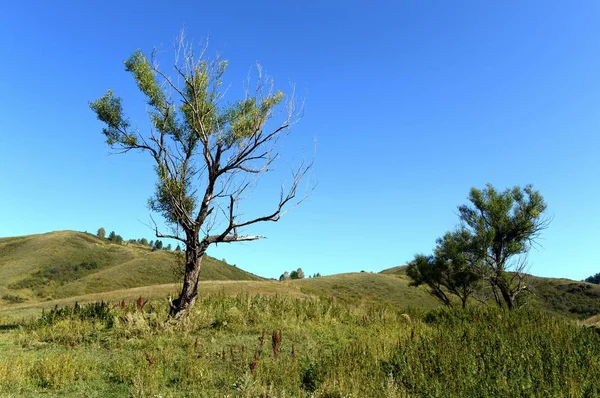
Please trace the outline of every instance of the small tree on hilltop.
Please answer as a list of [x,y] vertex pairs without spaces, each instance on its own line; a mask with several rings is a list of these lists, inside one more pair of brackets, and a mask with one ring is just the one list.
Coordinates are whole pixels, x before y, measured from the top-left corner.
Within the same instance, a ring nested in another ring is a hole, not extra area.
[[298,272],[295,270],[293,271],[289,274],[290,278],[290,279],[294,280],[299,279]]
[[[242,198],[258,177],[271,170],[277,157],[276,146],[279,138],[285,135],[297,118],[293,96],[286,98],[283,92],[275,89],[272,79],[265,76],[259,66],[255,87],[246,86],[244,96],[236,101],[224,101],[223,77],[228,65],[223,59],[205,59],[203,48],[198,59],[189,45],[181,37],[171,76],[159,68],[153,53],[150,59],[138,50],[125,62],[126,70],[132,74],[141,92],[146,96],[151,126],[145,134],[134,129],[123,111],[121,98],[115,96],[112,90],[96,101],[90,103],[91,108],[105,125],[103,131],[109,146],[122,153],[137,149],[146,153],[154,160],[157,177],[156,191],[149,202],[150,209],[161,214],[172,228],[172,233],[162,234],[155,225],[156,236],[178,240],[185,244],[185,273],[182,290],[178,298],[171,303],[170,315],[178,317],[186,313],[197,299],[201,260],[211,244],[258,240],[263,236],[240,233],[242,229],[258,223],[278,221],[286,208],[294,202],[299,184],[312,165],[302,163],[293,171],[291,184],[282,190],[271,211],[245,219],[237,209]],[[283,115],[279,123],[272,123],[275,115]],[[283,105],[285,112],[277,112]],[[222,229],[214,231],[221,224]]]
[[114,241],[117,235],[116,234],[114,231],[112,231],[109,233],[108,240],[110,241]]
[[298,268],[296,272],[297,274],[298,279],[304,279],[305,277],[304,271],[300,268]]
[[104,228],[102,227],[101,226],[98,230],[96,235],[100,238],[105,238],[106,232]]

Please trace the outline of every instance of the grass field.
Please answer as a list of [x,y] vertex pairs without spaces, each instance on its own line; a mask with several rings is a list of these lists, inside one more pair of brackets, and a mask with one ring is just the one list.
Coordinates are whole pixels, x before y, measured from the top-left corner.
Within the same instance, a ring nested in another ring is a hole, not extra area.
[[[66,231],[44,234],[0,239],[0,319],[14,319],[38,314],[42,308],[99,300],[116,301],[141,297],[166,301],[167,296],[177,294],[181,277],[174,272],[180,264],[175,252],[153,251],[148,247],[134,244],[119,245],[86,233]],[[283,282],[269,281],[207,256],[202,264],[200,295],[206,295],[221,292],[227,296],[242,293],[277,295],[293,297],[332,297],[350,305],[382,304],[423,309],[433,309],[439,304],[421,288],[409,287],[409,280],[405,273],[405,265],[384,270],[378,274],[362,272]],[[531,276],[528,283],[532,290],[530,305],[556,315],[581,319],[600,313],[600,286],[587,283],[561,279],[539,278]]]
[[600,287],[578,281],[530,277],[531,294],[528,307],[510,312],[472,302],[467,312],[442,308],[423,288],[410,287],[402,266],[375,273],[351,273],[282,282],[266,280],[210,258],[204,260],[199,300],[189,316],[179,323],[167,322],[168,296],[176,295],[180,287],[172,270],[177,266],[176,254],[135,245],[116,245],[84,233],[61,232],[0,240],[0,291],[4,298],[0,307],[0,397],[471,397],[599,397],[600,351]]
[[600,371],[600,335],[592,329],[534,310],[522,310],[509,313],[493,307],[472,307],[467,311],[401,309],[395,306],[369,304],[354,306],[332,298],[312,298],[243,294],[232,297],[217,293],[201,298],[190,315],[179,324],[165,323],[167,304],[162,301],[139,306],[129,301],[124,307],[99,304],[74,310],[45,313],[43,317],[15,328],[3,327],[0,332],[0,396],[8,397],[298,397],[596,397],[600,392],[597,376]]

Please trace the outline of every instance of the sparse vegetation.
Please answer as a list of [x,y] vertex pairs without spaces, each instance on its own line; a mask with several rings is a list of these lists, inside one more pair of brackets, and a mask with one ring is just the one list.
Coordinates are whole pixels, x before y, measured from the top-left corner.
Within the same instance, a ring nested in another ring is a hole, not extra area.
[[4,294],[2,297],[2,299],[8,302],[13,303],[22,303],[25,301],[23,297],[16,295],[8,294]]
[[600,334],[589,328],[578,326],[534,310],[505,311],[496,307],[473,307],[465,311],[440,309],[423,311],[376,304],[357,307],[330,298],[310,299],[248,295],[229,297],[217,294],[204,297],[184,321],[175,324],[162,321],[170,309],[164,300],[140,306],[134,301],[112,304],[100,303],[46,312],[42,317],[0,335],[0,394],[36,397],[49,394],[60,396],[86,396],[93,391],[96,395],[117,397],[250,396],[327,397],[366,396],[397,397],[416,396],[447,397],[471,396],[484,397],[511,396],[578,397],[595,396],[600,393],[596,378],[600,368]]

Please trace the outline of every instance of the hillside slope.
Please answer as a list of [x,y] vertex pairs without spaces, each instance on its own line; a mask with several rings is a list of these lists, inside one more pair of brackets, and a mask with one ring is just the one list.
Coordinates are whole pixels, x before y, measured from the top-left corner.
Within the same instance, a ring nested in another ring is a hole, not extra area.
[[[60,231],[43,234],[9,238],[0,238],[0,298],[0,305],[22,300],[31,301],[46,300],[153,285],[179,282],[180,278],[176,275],[181,266],[181,261],[175,252],[153,251],[149,247],[135,244],[127,244],[119,245],[86,233],[70,231]],[[207,256],[202,262],[201,280],[262,280],[262,278]]]
[[[600,285],[584,282],[561,278],[547,278],[528,275],[528,286],[532,294],[529,300],[530,305],[536,306],[545,310],[550,313],[583,319],[600,313]],[[394,276],[408,280],[406,274],[406,266],[398,266],[381,271],[380,274]]]

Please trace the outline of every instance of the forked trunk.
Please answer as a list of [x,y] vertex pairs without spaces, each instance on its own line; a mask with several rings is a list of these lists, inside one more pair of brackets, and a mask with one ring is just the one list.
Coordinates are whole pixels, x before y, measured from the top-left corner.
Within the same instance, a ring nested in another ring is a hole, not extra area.
[[186,260],[184,281],[181,293],[178,298],[171,303],[170,314],[168,315],[172,318],[179,318],[186,314],[196,301],[198,294],[198,284],[202,260],[205,250],[198,246],[199,245],[188,244],[186,248],[185,258]]

